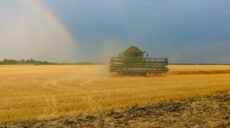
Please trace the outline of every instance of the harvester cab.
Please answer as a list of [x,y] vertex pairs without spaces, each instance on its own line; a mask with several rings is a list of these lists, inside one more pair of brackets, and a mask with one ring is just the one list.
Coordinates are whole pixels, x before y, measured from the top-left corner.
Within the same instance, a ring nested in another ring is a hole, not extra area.
[[119,74],[122,75],[141,75],[154,74],[165,73],[169,71],[169,70],[167,67],[168,63],[168,59],[166,58],[149,58],[147,52],[141,50],[135,46],[131,46],[131,47],[120,53],[119,53],[118,57],[112,57],[110,61],[110,72],[114,72]]

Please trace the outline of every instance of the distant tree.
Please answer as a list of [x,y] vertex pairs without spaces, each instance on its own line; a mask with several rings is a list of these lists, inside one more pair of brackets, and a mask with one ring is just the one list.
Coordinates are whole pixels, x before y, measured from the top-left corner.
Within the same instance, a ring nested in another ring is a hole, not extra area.
[[16,65],[20,64],[21,65],[27,64],[40,65],[44,65],[55,64],[57,63],[52,63],[45,61],[37,61],[31,58],[32,59],[26,59],[28,60],[23,59],[19,60],[9,59],[5,59],[2,61],[0,61],[0,65]]

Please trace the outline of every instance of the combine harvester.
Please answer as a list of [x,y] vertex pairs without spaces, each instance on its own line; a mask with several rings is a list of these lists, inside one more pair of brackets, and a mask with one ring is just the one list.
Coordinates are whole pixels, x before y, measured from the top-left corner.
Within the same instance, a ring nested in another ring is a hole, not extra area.
[[168,59],[166,58],[149,58],[147,53],[143,51],[142,51],[135,46],[131,46],[126,50],[125,51],[120,53],[118,57],[115,57],[111,58],[110,63],[110,72],[119,74],[120,75],[142,75],[144,76],[154,74],[166,73],[170,70],[167,67],[168,63]]

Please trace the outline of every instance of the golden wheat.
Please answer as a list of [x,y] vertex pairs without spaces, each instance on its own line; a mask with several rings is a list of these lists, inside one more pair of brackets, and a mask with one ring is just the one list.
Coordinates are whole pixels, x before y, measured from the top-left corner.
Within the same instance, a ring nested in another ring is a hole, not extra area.
[[0,66],[0,122],[36,120],[56,118],[63,116],[100,111],[122,107],[130,106],[136,104],[144,104],[177,99],[182,99],[199,96],[206,95],[213,93],[230,91],[230,66],[219,65],[217,66],[207,66],[203,65],[187,66],[168,66],[172,70],[168,74],[160,76],[150,77],[138,77],[114,76],[109,73],[107,66],[72,66]]

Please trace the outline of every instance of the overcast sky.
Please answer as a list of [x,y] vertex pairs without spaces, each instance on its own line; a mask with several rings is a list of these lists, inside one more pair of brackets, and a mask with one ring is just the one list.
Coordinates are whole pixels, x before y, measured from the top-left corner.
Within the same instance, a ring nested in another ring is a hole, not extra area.
[[[155,57],[168,57],[171,62],[206,63],[230,63],[230,0],[41,0],[60,20],[68,29],[75,39],[76,46],[72,46],[77,52],[70,52],[78,55],[70,57],[74,61],[99,61],[116,54],[120,50],[124,49],[131,45],[136,45],[142,49],[149,52],[150,56]],[[0,5],[0,10],[5,10],[3,15],[11,15],[15,2],[15,0],[4,0],[6,1],[10,1],[5,9]],[[66,61],[64,59],[56,57],[56,61]],[[49,59],[41,55],[40,54],[39,59]],[[6,51],[4,54],[11,54],[11,50]],[[50,58],[58,52],[54,52],[55,54],[50,55]],[[0,21],[0,24],[7,24]],[[0,41],[0,46],[4,44]],[[62,56],[65,57],[71,53]],[[12,56],[12,57],[17,58],[17,56]],[[56,49],[54,47],[50,49]],[[24,56],[18,56],[21,58]]]

